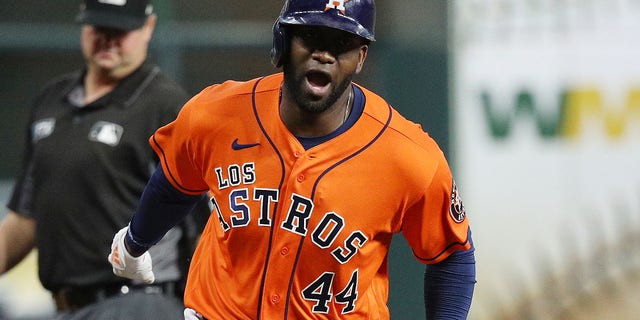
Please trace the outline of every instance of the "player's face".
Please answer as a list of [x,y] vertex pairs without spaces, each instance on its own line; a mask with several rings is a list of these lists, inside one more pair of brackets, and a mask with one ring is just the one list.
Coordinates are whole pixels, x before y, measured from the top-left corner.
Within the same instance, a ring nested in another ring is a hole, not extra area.
[[105,74],[116,79],[120,79],[126,76],[139,67],[146,57],[155,22],[155,16],[151,16],[143,27],[130,31],[125,31],[116,29],[99,27],[90,25],[83,25],[81,35],[82,52],[90,70],[94,70],[101,74]]
[[368,47],[359,36],[339,30],[325,27],[291,26],[290,31],[291,39],[288,59],[283,65],[285,84],[289,92],[298,106],[304,110],[314,113],[320,113],[332,107],[344,92],[351,82],[353,75],[360,72],[365,59]]

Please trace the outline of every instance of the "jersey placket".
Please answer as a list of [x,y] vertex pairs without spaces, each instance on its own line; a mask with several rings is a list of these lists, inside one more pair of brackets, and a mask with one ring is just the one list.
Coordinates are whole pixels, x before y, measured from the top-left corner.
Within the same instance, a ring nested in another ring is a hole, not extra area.
[[293,162],[290,173],[282,190],[280,198],[281,204],[278,209],[277,218],[274,222],[273,243],[269,258],[264,286],[265,290],[262,299],[261,319],[287,319],[287,304],[294,300],[288,295],[296,295],[296,292],[289,292],[294,280],[296,262],[301,251],[302,239],[306,236],[308,229],[307,224],[313,210],[309,193],[313,185],[313,179],[306,174],[309,167],[308,159],[304,150],[301,148],[292,152]]

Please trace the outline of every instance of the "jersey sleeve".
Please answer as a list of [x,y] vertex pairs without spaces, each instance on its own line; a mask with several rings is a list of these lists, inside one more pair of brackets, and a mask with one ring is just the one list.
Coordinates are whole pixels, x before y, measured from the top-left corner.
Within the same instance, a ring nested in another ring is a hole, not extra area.
[[410,207],[403,220],[402,229],[403,234],[412,248],[416,259],[425,264],[433,264],[441,261],[457,250],[465,250],[470,248],[468,233],[469,225],[464,206],[447,162],[441,151],[439,151],[437,165],[430,181],[425,185],[423,194],[415,204]]
[[157,130],[149,140],[150,144],[158,156],[165,175],[170,183],[177,189],[186,194],[200,194],[208,190],[207,185],[203,178],[202,165],[196,160],[201,153],[198,147],[198,112],[199,106],[197,96],[186,103],[179,113],[177,118],[173,121]]

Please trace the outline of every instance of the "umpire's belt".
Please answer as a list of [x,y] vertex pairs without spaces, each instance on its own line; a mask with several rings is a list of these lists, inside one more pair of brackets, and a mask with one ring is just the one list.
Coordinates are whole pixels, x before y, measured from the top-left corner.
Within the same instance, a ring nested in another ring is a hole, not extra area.
[[162,283],[146,285],[143,284],[139,285],[119,284],[98,286],[78,287],[65,287],[53,293],[53,297],[58,311],[74,311],[90,304],[96,303],[117,295],[123,295],[134,292],[143,292],[149,294],[160,294],[175,295],[177,292],[177,284],[173,282]]

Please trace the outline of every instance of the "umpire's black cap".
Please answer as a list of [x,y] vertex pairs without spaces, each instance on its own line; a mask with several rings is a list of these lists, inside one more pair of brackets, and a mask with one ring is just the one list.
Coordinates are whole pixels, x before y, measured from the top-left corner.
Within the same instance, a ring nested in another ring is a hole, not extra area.
[[86,24],[123,30],[132,30],[137,29],[143,26],[147,18],[153,11],[149,0],[84,0],[79,13],[76,18],[76,22]]

